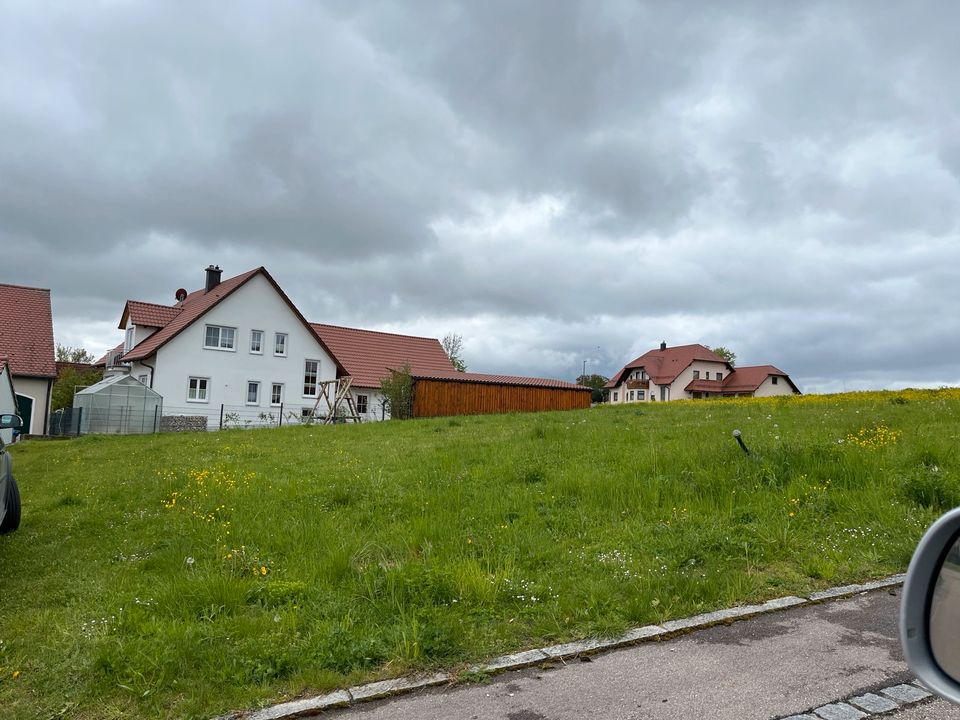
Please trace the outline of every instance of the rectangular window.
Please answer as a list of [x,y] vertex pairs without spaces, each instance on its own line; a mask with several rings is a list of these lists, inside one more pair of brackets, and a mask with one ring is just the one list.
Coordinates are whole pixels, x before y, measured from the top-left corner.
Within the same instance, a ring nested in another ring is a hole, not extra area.
[[287,334],[283,333],[275,333],[275,342],[274,355],[279,356],[287,356]]
[[705,374],[705,379],[708,380],[710,379],[710,371],[706,371]]
[[137,377],[138,381],[142,383],[143,385],[147,385],[148,379],[148,375],[146,374],[142,374]]
[[207,325],[205,331],[204,347],[210,349],[235,350],[235,335],[236,329],[231,327],[218,326],[214,325]]
[[645,400],[645,391],[641,390],[639,391],[638,392],[638,400],[642,401]]
[[698,380],[700,377],[700,373],[698,370],[694,370],[693,373],[693,380]]
[[264,333],[260,330],[251,330],[250,347],[250,353],[262,354],[263,337]]
[[316,397],[318,393],[318,386],[317,384],[319,372],[319,361],[315,360],[306,360],[305,363],[303,390],[303,395],[309,397]]
[[629,390],[629,400],[633,402],[634,398],[635,391],[631,390],[630,392]]
[[613,393],[613,402],[618,402],[618,393],[619,392],[615,391]]
[[273,383],[271,389],[271,405],[278,406],[283,403],[283,389],[284,385],[280,383]]
[[247,391],[246,404],[251,405],[259,405],[260,382],[256,381],[249,381],[247,385]]
[[134,347],[134,343],[135,327],[132,325],[126,329],[123,352],[125,353],[130,351]]
[[716,374],[716,378],[719,382],[720,381],[723,379],[723,375],[722,372],[717,372]]
[[778,384],[778,380],[777,376],[771,376],[771,381],[774,385]]
[[368,411],[368,395],[358,395],[356,405],[358,414],[366,414]]
[[208,402],[208,388],[209,378],[190,377],[188,383],[188,390],[187,401],[192,402]]

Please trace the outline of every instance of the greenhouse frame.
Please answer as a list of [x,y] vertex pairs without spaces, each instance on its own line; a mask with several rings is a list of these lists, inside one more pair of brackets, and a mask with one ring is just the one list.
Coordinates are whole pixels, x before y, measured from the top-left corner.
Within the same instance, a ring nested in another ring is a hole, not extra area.
[[128,375],[115,375],[85,388],[77,390],[74,397],[74,411],[78,416],[80,434],[96,433],[111,434],[140,434],[157,432],[160,427],[163,400],[160,394]]

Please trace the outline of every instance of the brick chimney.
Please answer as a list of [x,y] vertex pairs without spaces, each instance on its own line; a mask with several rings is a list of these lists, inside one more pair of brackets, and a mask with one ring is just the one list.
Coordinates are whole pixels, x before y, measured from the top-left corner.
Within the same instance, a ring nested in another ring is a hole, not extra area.
[[206,268],[206,278],[205,291],[209,292],[220,284],[222,271],[218,266],[211,265]]
[[667,345],[665,341],[662,341],[660,346],[660,350],[663,351],[667,349]]

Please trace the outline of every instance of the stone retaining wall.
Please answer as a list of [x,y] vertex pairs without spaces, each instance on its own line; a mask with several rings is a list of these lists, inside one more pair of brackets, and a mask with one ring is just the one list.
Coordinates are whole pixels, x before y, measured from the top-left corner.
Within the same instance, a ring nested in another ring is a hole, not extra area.
[[160,420],[160,432],[205,432],[207,429],[207,417],[202,415],[196,416],[175,415],[173,416],[162,416]]

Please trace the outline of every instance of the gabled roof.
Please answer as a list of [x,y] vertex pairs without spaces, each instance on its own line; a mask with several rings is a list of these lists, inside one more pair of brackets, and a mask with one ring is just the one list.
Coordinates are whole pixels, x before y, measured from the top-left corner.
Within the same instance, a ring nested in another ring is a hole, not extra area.
[[738,367],[724,379],[723,386],[723,392],[727,394],[741,392],[755,392],[769,376],[783,377],[795,393],[801,393],[797,387],[786,373],[771,365],[756,366]]
[[164,327],[182,312],[182,307],[174,306],[169,306],[139,301],[128,300],[123,311],[119,325],[119,329],[125,329],[128,321],[137,326],[160,328]]
[[56,373],[50,290],[12,285],[0,284],[0,352],[8,357],[11,374],[21,376],[55,378]]
[[378,388],[381,380],[389,375],[390,370],[399,370],[409,363],[412,375],[436,373],[456,373],[451,362],[437,339],[404,335],[316,323],[311,323],[313,330],[343,365],[347,374],[351,376],[353,386],[367,388]]
[[145,359],[153,355],[162,347],[254,277],[260,274],[268,281],[294,314],[331,357],[337,366],[337,376],[347,374],[337,357],[318,335],[268,272],[262,266],[236,276],[222,281],[209,291],[201,289],[188,294],[185,299],[172,306],[158,306],[153,304],[127,301],[121,323],[121,328],[129,312],[141,313],[144,318],[148,317],[153,321],[164,320],[163,312],[148,308],[164,308],[168,311],[176,311],[176,315],[170,318],[159,330],[142,341],[122,357],[122,361],[127,362]]
[[529,387],[560,388],[588,392],[592,392],[591,388],[565,381],[550,379],[519,376],[512,376],[451,371],[423,373],[412,372],[413,377],[417,379],[453,381],[471,383],[509,385]]
[[658,385],[667,385],[673,382],[690,364],[696,360],[719,363],[728,368],[732,367],[721,357],[712,352],[709,348],[700,344],[691,344],[651,350],[624,366],[604,387],[609,389],[619,386],[627,374],[632,370],[643,368],[651,380]]

